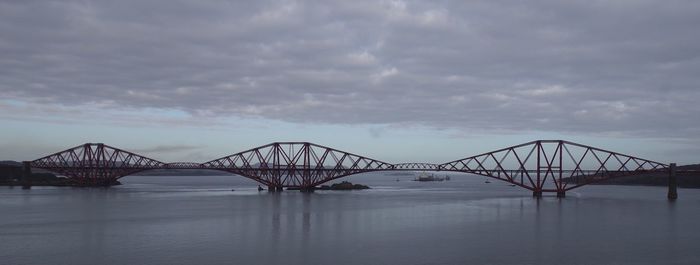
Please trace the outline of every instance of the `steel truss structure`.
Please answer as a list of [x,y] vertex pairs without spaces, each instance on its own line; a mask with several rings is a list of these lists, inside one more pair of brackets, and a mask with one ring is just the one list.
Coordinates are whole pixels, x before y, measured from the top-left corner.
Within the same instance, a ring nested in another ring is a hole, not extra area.
[[668,165],[624,154],[562,140],[538,140],[441,164],[421,163],[405,163],[393,164],[307,142],[276,142],[203,163],[184,162],[166,163],[103,144],[89,143],[31,161],[31,167],[45,169],[65,176],[82,186],[110,186],[119,178],[146,170],[159,169],[206,169],[230,172],[256,181],[267,186],[271,191],[286,188],[311,189],[323,183],[350,175],[378,171],[445,171],[475,174],[508,182],[532,191],[536,196],[546,192],[556,192],[562,196],[566,191],[588,184],[620,177],[644,174],[655,171],[668,170]]
[[39,168],[51,171],[67,177],[74,181],[77,185],[84,186],[108,186],[114,184],[118,178],[137,173],[145,170],[166,168],[168,164],[123,150],[99,143],[88,143],[72,148],[32,161],[30,165],[34,168]]
[[644,174],[654,171],[666,170],[669,165],[611,151],[562,140],[538,140],[450,162],[441,165],[439,170],[470,173],[497,179],[531,190],[537,195],[543,192],[556,192],[561,195],[566,191],[588,184],[620,177]]
[[331,180],[354,174],[393,169],[393,165],[385,162],[307,142],[277,142],[207,162],[203,163],[204,168],[226,171],[252,179],[268,186],[279,189],[283,187],[294,188],[311,188]]

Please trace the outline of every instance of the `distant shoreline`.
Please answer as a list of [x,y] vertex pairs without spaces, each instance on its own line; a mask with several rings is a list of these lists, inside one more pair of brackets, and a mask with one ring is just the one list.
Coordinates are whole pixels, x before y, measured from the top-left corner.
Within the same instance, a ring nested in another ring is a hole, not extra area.
[[[65,178],[57,178],[56,180],[52,181],[33,181],[31,182],[31,186],[54,186],[58,187],[71,186],[75,186],[72,182]],[[23,186],[23,183],[20,181],[0,181],[0,186],[11,186],[9,187],[18,186]]]

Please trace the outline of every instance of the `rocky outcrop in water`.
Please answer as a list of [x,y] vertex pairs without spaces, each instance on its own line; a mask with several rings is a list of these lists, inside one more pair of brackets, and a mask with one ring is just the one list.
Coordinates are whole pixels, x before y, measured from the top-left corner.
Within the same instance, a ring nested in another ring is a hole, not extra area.
[[318,189],[323,190],[358,190],[369,189],[370,187],[365,185],[359,184],[353,184],[347,181],[344,181],[340,183],[336,183],[329,186],[327,185],[323,185]]

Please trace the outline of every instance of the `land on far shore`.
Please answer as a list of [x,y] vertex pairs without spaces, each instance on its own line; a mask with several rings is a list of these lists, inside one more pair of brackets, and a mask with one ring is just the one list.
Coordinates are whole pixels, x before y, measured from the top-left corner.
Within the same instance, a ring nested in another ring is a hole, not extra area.
[[[668,173],[664,172],[659,172],[657,173],[652,173],[611,179],[595,183],[592,185],[627,185],[650,186],[668,186]],[[677,166],[677,186],[683,188],[700,188],[700,164],[693,164],[689,165]],[[571,183],[576,183],[573,181],[568,181]]]

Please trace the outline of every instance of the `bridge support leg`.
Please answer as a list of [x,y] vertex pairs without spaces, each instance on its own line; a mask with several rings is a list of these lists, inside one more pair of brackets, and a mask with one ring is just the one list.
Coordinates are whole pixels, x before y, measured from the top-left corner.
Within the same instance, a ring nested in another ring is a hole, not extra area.
[[565,198],[566,196],[566,192],[564,191],[557,191],[557,197],[560,198]]
[[667,196],[669,200],[676,200],[678,196],[677,191],[676,167],[676,163],[671,163],[669,166],[669,173],[668,188],[668,192]]
[[540,198],[542,197],[542,191],[540,190],[533,190],[533,197]]
[[23,164],[21,180],[22,185],[22,189],[30,189],[31,187],[31,169],[30,162],[28,161],[23,161],[22,166]]
[[279,192],[283,191],[283,187],[279,186],[268,185],[268,192]]

